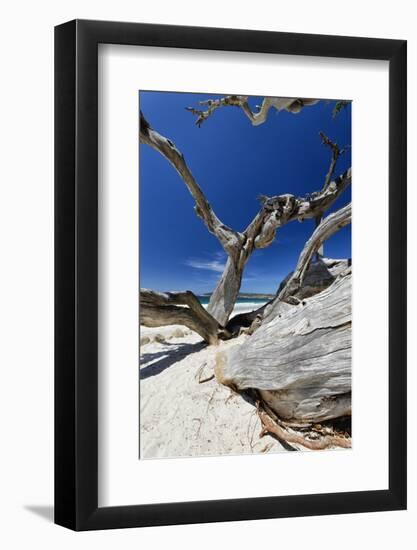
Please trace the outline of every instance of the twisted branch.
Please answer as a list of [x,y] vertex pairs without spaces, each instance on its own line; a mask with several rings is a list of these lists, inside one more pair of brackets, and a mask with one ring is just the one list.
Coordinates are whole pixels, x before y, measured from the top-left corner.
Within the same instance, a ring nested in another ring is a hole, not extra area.
[[307,219],[312,219],[322,215],[332,205],[348,186],[351,182],[351,168],[331,182],[321,191],[303,198],[297,197],[290,194],[286,194],[268,198],[269,197],[263,197],[263,206],[261,210],[244,232],[248,242],[249,239],[255,248],[264,248],[270,245],[273,241],[278,228],[291,221],[297,220],[301,222]]
[[198,118],[195,123],[200,128],[202,123],[212,115],[214,111],[221,107],[228,106],[235,106],[240,107],[253,125],[258,126],[266,121],[270,108],[273,107],[278,111],[285,110],[292,113],[299,113],[303,107],[316,104],[319,100],[315,99],[297,98],[265,97],[257,112],[253,112],[250,107],[248,101],[248,96],[236,95],[230,95],[220,99],[215,100],[211,99],[199,102],[200,105],[208,105],[207,110],[202,110],[191,107],[185,108]]
[[337,162],[340,156],[346,151],[346,147],[340,149],[338,145],[330,140],[324,133],[320,131],[319,134],[321,138],[323,144],[329,147],[331,151],[331,160],[329,169],[326,175],[324,185],[321,191],[324,191],[330,183],[336,167]]

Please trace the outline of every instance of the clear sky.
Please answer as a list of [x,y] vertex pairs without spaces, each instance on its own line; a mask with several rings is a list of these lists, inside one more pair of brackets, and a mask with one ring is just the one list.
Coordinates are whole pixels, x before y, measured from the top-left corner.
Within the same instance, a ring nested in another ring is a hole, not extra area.
[[[190,169],[220,220],[233,229],[243,230],[261,208],[257,196],[261,194],[271,196],[286,193],[303,196],[321,188],[330,163],[330,151],[320,141],[319,130],[341,146],[351,145],[351,104],[344,108],[334,120],[331,114],[336,101],[321,101],[314,106],[306,107],[296,114],[271,109],[266,122],[254,128],[240,108],[224,107],[219,109],[198,128],[194,123],[196,118],[184,108],[190,106],[197,107],[200,100],[221,97],[211,94],[195,94],[163,92],[139,92],[140,107],[151,126],[166,137],[172,140],[183,154]],[[194,202],[181,178],[165,158],[148,146],[140,144],[140,287],[163,291],[188,289],[198,294],[212,291],[221,274],[226,257],[216,238],[209,233],[201,219],[194,212]],[[295,266],[303,245],[314,230],[314,220],[307,220],[302,223],[295,221],[278,230],[274,243],[265,249],[255,251],[246,266],[241,291],[274,293],[282,280]],[[332,258],[351,258],[351,229],[348,225],[325,243],[325,256]],[[352,165],[350,150],[339,159],[336,176]],[[334,211],[351,201],[351,191],[349,187],[328,212]],[[249,101],[253,111],[262,101],[261,97],[251,97]]]

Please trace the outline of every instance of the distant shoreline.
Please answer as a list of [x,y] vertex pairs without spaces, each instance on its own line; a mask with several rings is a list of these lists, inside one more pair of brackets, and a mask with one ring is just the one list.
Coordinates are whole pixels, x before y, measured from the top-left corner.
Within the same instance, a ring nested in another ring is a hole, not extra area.
[[[254,299],[265,300],[269,300],[275,297],[275,294],[253,293],[239,293],[238,295],[238,299]],[[199,295],[199,297],[206,298],[210,298],[212,293],[204,293]]]

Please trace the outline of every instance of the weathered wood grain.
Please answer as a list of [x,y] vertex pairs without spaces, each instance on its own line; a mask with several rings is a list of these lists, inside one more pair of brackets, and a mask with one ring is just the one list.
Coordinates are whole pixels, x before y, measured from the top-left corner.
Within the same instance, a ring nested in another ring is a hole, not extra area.
[[314,254],[317,252],[324,242],[343,227],[351,222],[351,204],[349,204],[322,220],[315,230],[310,238],[306,243],[299,257],[296,268],[287,282],[277,296],[277,300],[286,300],[289,296],[293,296],[301,287],[306,273]]
[[262,397],[279,417],[287,420],[305,422],[316,422],[351,414],[351,274],[349,269],[327,289],[295,306],[278,300],[266,308],[263,323],[242,345],[234,348],[227,355],[218,353],[216,374],[220,382],[242,390],[252,388],[259,390]]

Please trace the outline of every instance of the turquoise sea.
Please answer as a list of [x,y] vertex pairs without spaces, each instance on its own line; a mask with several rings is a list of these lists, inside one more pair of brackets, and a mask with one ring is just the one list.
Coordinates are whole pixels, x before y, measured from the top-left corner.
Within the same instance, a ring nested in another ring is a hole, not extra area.
[[[235,305],[234,309],[233,314],[243,313],[257,309],[268,301],[264,298],[255,298],[249,297],[245,298],[243,297],[239,297]],[[199,295],[198,298],[203,306],[207,306],[209,302],[210,297],[205,295]]]

